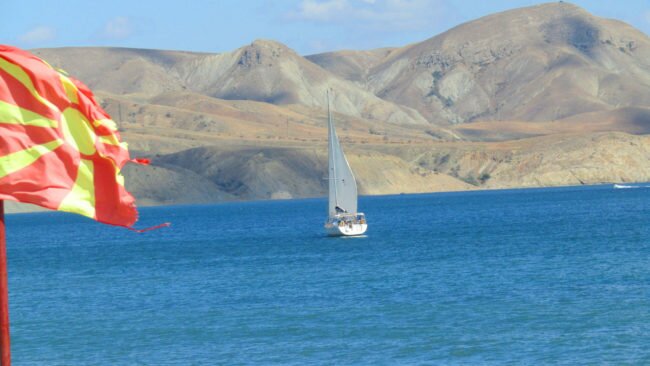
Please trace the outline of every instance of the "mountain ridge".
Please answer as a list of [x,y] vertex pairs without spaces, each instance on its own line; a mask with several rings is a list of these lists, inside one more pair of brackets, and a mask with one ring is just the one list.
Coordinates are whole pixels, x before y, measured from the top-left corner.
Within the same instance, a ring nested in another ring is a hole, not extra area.
[[367,88],[382,98],[413,107],[430,121],[454,124],[487,120],[512,120],[551,121],[587,112],[602,111],[615,107],[623,101],[630,101],[626,106],[643,105],[644,101],[636,97],[650,92],[650,41],[646,35],[623,23],[595,17],[583,9],[569,3],[548,3],[486,16],[457,26],[439,35],[394,51],[381,63],[366,71],[370,76]]

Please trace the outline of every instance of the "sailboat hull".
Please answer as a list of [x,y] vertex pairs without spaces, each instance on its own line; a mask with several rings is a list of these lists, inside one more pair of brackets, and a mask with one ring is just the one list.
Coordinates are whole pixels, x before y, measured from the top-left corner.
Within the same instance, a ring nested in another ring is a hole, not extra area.
[[329,237],[330,236],[356,236],[361,235],[365,233],[367,229],[367,224],[353,223],[354,224],[341,225],[341,226],[329,223],[324,226]]

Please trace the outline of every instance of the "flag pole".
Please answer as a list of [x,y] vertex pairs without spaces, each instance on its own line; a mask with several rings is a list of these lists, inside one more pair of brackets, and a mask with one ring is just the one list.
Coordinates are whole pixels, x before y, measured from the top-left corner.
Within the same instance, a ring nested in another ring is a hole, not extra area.
[[6,233],[4,209],[4,201],[0,199],[0,366],[10,366],[11,362],[10,351],[9,311],[8,306],[8,284],[7,267],[6,244]]

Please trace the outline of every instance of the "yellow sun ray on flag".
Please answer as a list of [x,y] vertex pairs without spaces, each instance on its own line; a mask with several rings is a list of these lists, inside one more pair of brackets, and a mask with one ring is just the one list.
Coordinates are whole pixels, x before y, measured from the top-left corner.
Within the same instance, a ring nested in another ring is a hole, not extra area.
[[54,128],[58,125],[57,121],[50,119],[39,114],[4,101],[0,101],[0,123],[28,125],[42,127],[50,127]]
[[4,178],[6,176],[21,170],[29,166],[44,155],[53,151],[64,143],[64,141],[60,139],[55,140],[42,145],[37,145],[0,157],[0,178]]

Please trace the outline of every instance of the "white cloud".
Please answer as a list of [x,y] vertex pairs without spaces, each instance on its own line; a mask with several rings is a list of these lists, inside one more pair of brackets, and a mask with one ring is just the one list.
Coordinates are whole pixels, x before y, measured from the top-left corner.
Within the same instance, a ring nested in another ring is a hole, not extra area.
[[302,0],[296,9],[288,14],[288,18],[294,20],[314,21],[318,22],[343,24],[352,29],[371,29],[389,31],[414,30],[423,29],[438,21],[444,15],[446,8],[443,0]]
[[298,10],[290,15],[296,19],[320,21],[327,22],[336,19],[345,9],[349,7],[348,0],[327,0],[323,1],[315,0],[303,0],[300,4]]
[[103,36],[107,38],[114,39],[124,39],[129,37],[133,32],[133,28],[131,22],[128,17],[119,16],[108,21],[105,26],[103,30]]
[[39,26],[19,36],[18,39],[22,42],[29,44],[33,44],[42,42],[46,42],[52,40],[56,37],[56,32],[53,28],[45,26]]

